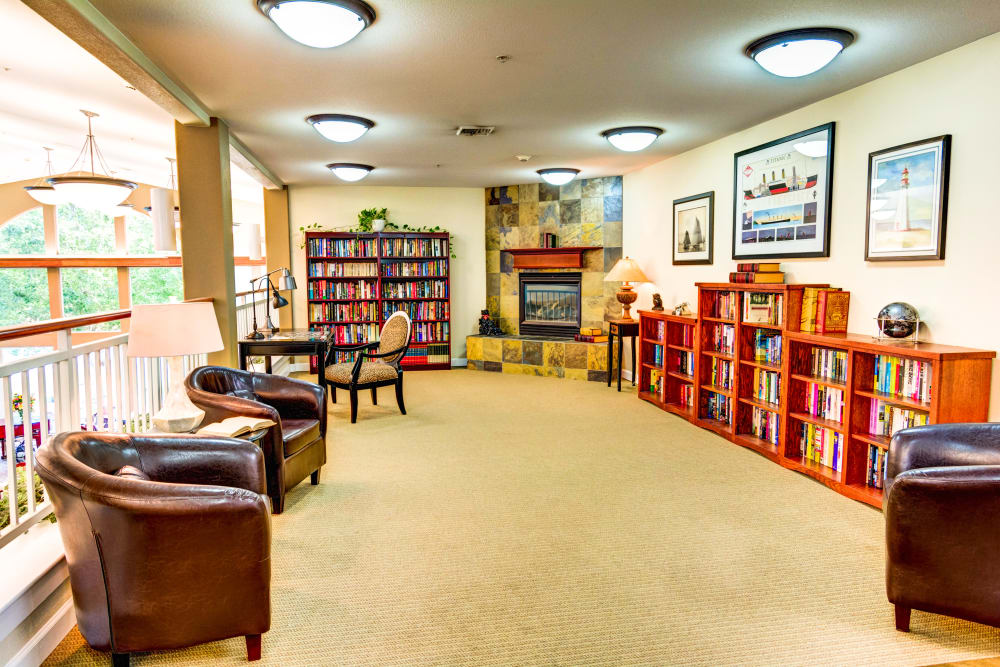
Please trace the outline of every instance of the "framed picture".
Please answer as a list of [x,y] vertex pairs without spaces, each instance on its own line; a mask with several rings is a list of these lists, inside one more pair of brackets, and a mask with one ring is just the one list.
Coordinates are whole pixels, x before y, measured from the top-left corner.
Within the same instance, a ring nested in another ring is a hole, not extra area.
[[829,257],[829,250],[834,141],[834,123],[828,123],[738,153],[734,155],[733,259],[769,259],[803,257]]
[[950,149],[951,135],[944,135],[870,153],[868,168],[868,190],[866,224],[866,261],[944,259]]
[[679,199],[673,201],[673,265],[704,264],[713,264],[714,218],[714,191]]

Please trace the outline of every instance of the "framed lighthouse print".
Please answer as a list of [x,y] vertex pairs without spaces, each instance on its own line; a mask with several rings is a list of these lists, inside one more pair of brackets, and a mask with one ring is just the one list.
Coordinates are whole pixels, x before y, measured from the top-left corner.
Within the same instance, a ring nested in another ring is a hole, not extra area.
[[714,190],[673,201],[673,265],[712,264],[713,258],[714,224]]
[[866,230],[866,261],[944,259],[950,149],[951,135],[945,135],[874,152],[869,155]]
[[835,123],[828,123],[734,154],[733,259],[767,259],[829,256],[830,224]]

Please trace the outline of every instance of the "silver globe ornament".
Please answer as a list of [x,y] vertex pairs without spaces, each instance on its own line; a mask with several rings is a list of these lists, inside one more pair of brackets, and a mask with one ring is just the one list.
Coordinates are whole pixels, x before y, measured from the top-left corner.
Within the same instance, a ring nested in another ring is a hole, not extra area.
[[913,335],[919,322],[919,314],[913,306],[904,302],[893,302],[882,308],[877,317],[879,330],[882,335],[894,338],[903,338]]

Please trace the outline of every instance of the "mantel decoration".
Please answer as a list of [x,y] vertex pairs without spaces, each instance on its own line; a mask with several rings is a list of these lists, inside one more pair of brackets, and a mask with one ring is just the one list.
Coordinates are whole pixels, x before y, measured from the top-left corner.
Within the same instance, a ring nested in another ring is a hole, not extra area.
[[712,264],[713,260],[714,225],[714,191],[673,200],[673,265]]
[[498,323],[494,320],[491,317],[488,309],[482,309],[479,324],[479,335],[484,336],[502,336],[502,331]]
[[733,259],[767,259],[801,257],[829,257],[829,247],[835,123],[828,123],[734,154]]
[[951,134],[875,151],[869,155],[868,180],[868,197],[866,223],[866,261],[944,259]]

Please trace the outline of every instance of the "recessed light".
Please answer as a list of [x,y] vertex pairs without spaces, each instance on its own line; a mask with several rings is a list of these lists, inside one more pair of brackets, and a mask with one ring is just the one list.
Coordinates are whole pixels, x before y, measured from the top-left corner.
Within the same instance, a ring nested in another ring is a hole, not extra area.
[[361,117],[341,114],[316,114],[306,119],[322,136],[331,141],[345,143],[358,139],[374,126],[374,122]]
[[287,35],[299,43],[316,48],[329,48],[338,46],[351,40],[375,20],[375,12],[369,5],[361,0],[257,0],[258,8],[269,18]]
[[355,163],[333,163],[325,165],[339,178],[344,181],[353,182],[361,180],[374,170],[373,166]]
[[745,53],[767,71],[780,77],[801,77],[818,71],[831,62],[840,52],[854,41],[854,36],[850,31],[834,28],[808,28],[786,31],[762,37],[746,47]]
[[641,150],[652,144],[664,131],[660,128],[649,126],[626,126],[603,131],[602,136],[608,140],[611,144],[620,150],[628,152],[633,152]]
[[547,183],[558,186],[568,183],[573,180],[580,171],[579,169],[569,168],[549,168],[538,170],[536,173]]

